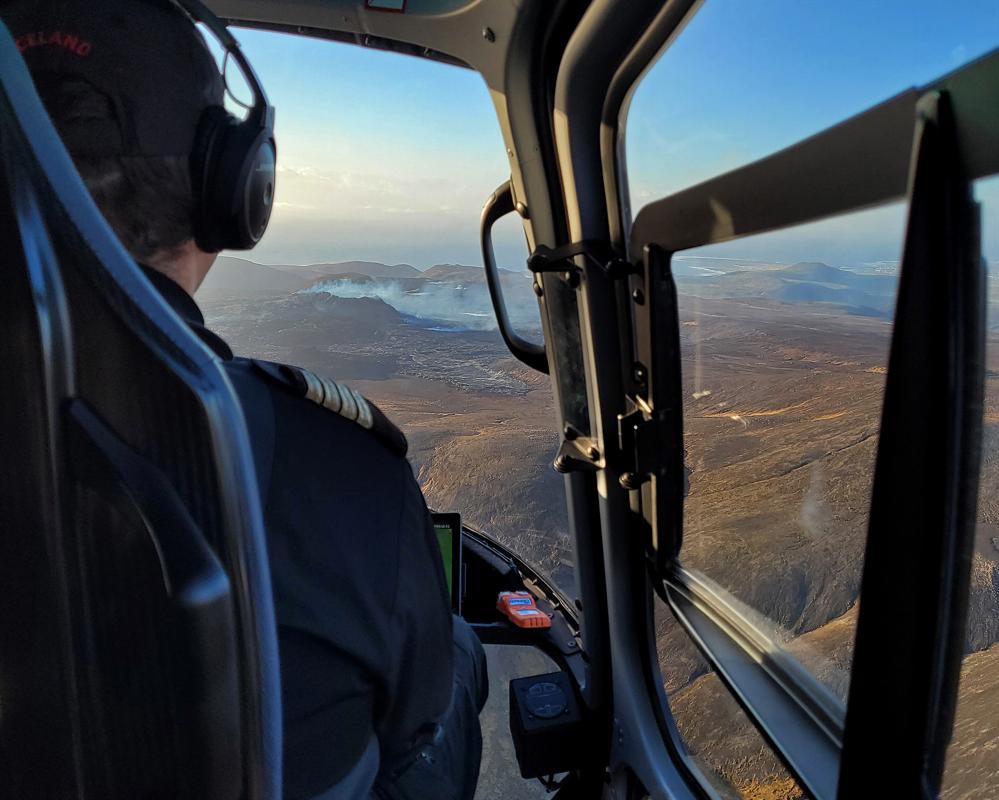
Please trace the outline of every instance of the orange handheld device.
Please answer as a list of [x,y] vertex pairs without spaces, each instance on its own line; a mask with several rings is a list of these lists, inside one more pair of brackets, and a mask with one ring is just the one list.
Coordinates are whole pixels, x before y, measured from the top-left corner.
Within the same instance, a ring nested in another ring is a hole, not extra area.
[[531,594],[524,591],[505,591],[499,593],[496,606],[514,625],[524,628],[551,628],[551,620],[546,614],[538,609]]

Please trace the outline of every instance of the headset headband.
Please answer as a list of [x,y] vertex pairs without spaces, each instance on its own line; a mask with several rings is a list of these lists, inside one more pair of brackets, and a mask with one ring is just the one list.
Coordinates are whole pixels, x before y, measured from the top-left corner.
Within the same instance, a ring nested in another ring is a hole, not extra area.
[[250,109],[246,122],[252,122],[261,127],[273,125],[274,112],[273,107],[269,102],[264,89],[255,71],[243,53],[240,45],[223,21],[200,0],[171,0],[172,3],[195,23],[199,22],[205,25],[220,42],[228,54],[233,57],[248,83],[254,96],[254,106]]

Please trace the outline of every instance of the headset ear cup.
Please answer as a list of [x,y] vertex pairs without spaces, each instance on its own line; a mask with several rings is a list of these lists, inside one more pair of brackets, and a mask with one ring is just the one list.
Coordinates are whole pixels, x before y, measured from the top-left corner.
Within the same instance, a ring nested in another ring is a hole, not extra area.
[[276,148],[272,134],[268,130],[257,136],[245,162],[248,168],[241,189],[242,212],[241,217],[243,221],[242,228],[244,247],[251,248],[260,240],[267,227],[273,206],[276,183]]
[[273,136],[269,128],[262,128],[252,123],[244,122],[230,125],[225,134],[225,140],[219,153],[218,168],[210,196],[214,196],[216,204],[214,212],[225,235],[224,246],[230,249],[251,249],[259,240],[266,227],[272,205],[275,168]]
[[224,226],[218,212],[219,184],[220,174],[219,165],[224,152],[227,131],[236,120],[221,106],[210,106],[204,110],[199,121],[190,158],[190,171],[194,208],[193,225],[195,242],[199,248],[207,252],[215,252],[222,249],[228,232],[223,230]]
[[272,129],[269,124],[260,125],[254,121],[241,122],[220,107],[213,107],[205,110],[200,122],[191,159],[191,171],[195,205],[195,241],[199,248],[209,253],[227,249],[250,249],[259,241],[268,223],[273,203],[276,152]]

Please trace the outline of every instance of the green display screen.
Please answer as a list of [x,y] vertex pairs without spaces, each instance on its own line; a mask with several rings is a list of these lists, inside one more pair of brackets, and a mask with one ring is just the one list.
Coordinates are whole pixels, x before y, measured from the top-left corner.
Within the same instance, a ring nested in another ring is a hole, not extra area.
[[434,526],[441,552],[447,583],[449,596],[453,596],[453,533],[450,525],[442,524],[435,524]]
[[446,579],[448,593],[450,597],[452,611],[460,615],[461,611],[461,588],[463,580],[462,551],[462,529],[460,515],[456,513],[443,513],[433,512],[432,520],[440,551]]

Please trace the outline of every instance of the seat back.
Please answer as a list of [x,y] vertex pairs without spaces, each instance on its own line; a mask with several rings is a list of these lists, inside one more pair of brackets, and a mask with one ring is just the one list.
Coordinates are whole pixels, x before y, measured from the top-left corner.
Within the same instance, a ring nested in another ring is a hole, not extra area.
[[12,38],[0,23],[0,384],[0,796],[61,797],[277,798],[280,794],[280,709],[276,636],[259,500],[243,415],[219,361],[166,305],[118,242],[98,212],[44,110]]

